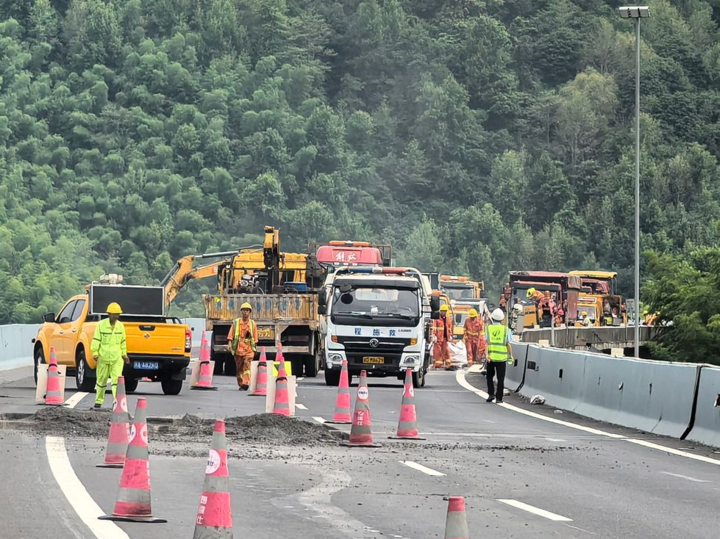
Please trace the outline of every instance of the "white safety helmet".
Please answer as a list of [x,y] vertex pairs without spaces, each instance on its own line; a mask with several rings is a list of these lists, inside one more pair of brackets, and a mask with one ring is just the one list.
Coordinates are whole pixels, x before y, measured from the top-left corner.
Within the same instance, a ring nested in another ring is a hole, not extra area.
[[497,308],[492,312],[491,317],[493,321],[502,322],[504,319],[504,312],[499,308]]
[[523,309],[523,306],[519,303],[518,303],[514,305],[514,310],[519,313],[522,313]]

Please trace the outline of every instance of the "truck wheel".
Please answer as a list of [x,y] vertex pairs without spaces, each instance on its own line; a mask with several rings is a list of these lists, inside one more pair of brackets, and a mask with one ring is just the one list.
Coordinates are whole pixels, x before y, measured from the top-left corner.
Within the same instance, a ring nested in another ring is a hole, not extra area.
[[233,356],[229,354],[225,354],[224,361],[224,374],[227,376],[236,376],[236,370],[237,372],[235,361]]
[[77,351],[76,366],[76,386],[79,391],[88,392],[94,392],[95,388],[95,379],[89,376],[90,368],[87,363],[85,351],[82,347]]
[[335,370],[325,369],[324,373],[325,375],[325,381],[327,386],[335,386],[335,387],[339,385],[341,371]]
[[425,383],[425,373],[422,366],[418,372],[412,372],[412,380],[414,388],[424,387]]
[[213,352],[211,356],[211,360],[215,362],[214,363],[213,374],[218,376],[223,374],[224,366],[224,359],[225,361],[224,355],[216,354]]
[[183,384],[182,380],[165,379],[161,381],[162,390],[165,395],[178,395],[181,391]]
[[317,377],[318,370],[317,361],[317,357],[314,355],[308,355],[304,357],[305,376],[313,378]]
[[39,346],[35,352],[34,361],[34,380],[37,387],[38,380],[38,368],[40,364],[44,364],[45,362],[44,352],[43,351],[42,346]]
[[134,379],[126,378],[125,381],[125,385],[126,393],[134,393],[137,389],[139,381],[138,379]]

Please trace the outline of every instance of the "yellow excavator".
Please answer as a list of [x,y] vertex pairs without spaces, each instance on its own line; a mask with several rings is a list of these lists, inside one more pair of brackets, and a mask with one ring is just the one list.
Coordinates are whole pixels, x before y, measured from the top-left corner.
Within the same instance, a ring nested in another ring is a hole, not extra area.
[[[247,301],[253,306],[253,318],[258,326],[258,347],[264,347],[271,358],[276,353],[278,343],[282,344],[285,357],[291,361],[293,374],[315,377],[319,369],[322,356],[317,307],[317,294],[324,282],[324,271],[311,255],[300,253],[281,253],[280,248],[279,229],[266,225],[263,246],[253,246],[234,251],[185,256],[178,261],[162,282],[167,307],[190,280],[204,279],[215,276],[217,280],[217,293],[203,295],[207,331],[212,330],[211,351],[215,366],[215,374],[235,374],[234,360],[228,349],[227,334],[234,319],[240,317],[240,306]],[[197,260],[221,258],[215,262],[195,267]]]

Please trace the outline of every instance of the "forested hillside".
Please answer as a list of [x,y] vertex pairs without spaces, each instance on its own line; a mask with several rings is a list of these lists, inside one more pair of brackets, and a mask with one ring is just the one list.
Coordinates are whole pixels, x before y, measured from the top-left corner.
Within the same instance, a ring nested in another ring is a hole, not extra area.
[[[617,18],[618,1],[582,0],[126,0],[6,0],[0,8],[0,323],[34,321],[104,271],[122,272],[133,283],[157,283],[181,255],[256,243],[263,224],[280,225],[285,248],[302,249],[312,240],[375,239],[393,243],[398,261],[427,269],[471,274],[497,288],[509,269],[607,268],[621,271],[621,285],[629,291],[633,251],[633,172],[634,40],[632,23]],[[643,28],[643,128],[642,203],[643,249],[680,253],[718,242],[720,210],[720,53],[717,0],[652,0],[652,17]]]

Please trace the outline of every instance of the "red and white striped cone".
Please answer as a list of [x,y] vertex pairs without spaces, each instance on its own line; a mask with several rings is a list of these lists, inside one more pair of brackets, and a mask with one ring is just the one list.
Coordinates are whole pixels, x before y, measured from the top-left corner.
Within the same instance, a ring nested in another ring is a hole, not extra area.
[[45,400],[45,405],[51,405],[56,406],[61,405],[64,403],[60,386],[60,375],[59,377],[55,348],[51,346],[50,351],[50,360],[47,371],[47,380]]
[[122,468],[125,462],[129,439],[130,429],[130,420],[126,395],[124,378],[122,375],[118,380],[116,399],[113,408],[105,459],[103,464],[98,464],[97,467],[114,468]]
[[226,428],[224,420],[217,420],[215,424],[210,452],[207,464],[203,491],[201,495],[193,539],[233,539],[233,525],[227,456]]
[[448,508],[444,539],[469,539],[469,534],[466,516],[465,499],[461,496],[452,496],[448,498]]
[[252,395],[253,396],[267,396],[267,365],[266,348],[262,346],[260,358],[258,364],[258,368],[256,388]]
[[371,417],[369,405],[369,394],[366,371],[361,371],[357,395],[349,440],[341,442],[341,445],[353,447],[381,447],[381,445],[374,443],[371,427]]
[[203,331],[201,340],[200,361],[200,370],[198,384],[192,387],[193,390],[217,390],[217,387],[212,386],[212,379],[213,373],[210,364],[210,345],[206,338],[205,331]]
[[397,432],[395,436],[391,436],[388,438],[397,439],[404,439],[425,440],[419,434],[416,424],[417,419],[414,401],[414,388],[412,378],[412,371],[409,367],[407,370]]
[[276,388],[273,411],[273,414],[277,415],[290,416],[289,396],[287,376],[285,366],[285,360],[281,350],[278,350],[278,359],[279,361],[278,376],[276,380]]
[[326,422],[328,423],[337,424],[352,424],[352,403],[349,388],[348,365],[347,360],[343,360],[342,367],[336,400],[335,411],[332,420]]
[[128,448],[120,482],[120,489],[112,515],[99,516],[100,520],[122,521],[156,523],[167,522],[163,519],[153,518],[151,508],[151,496],[148,439],[148,432],[146,420],[146,412],[147,406],[146,399],[141,397],[138,401],[131,430]]

